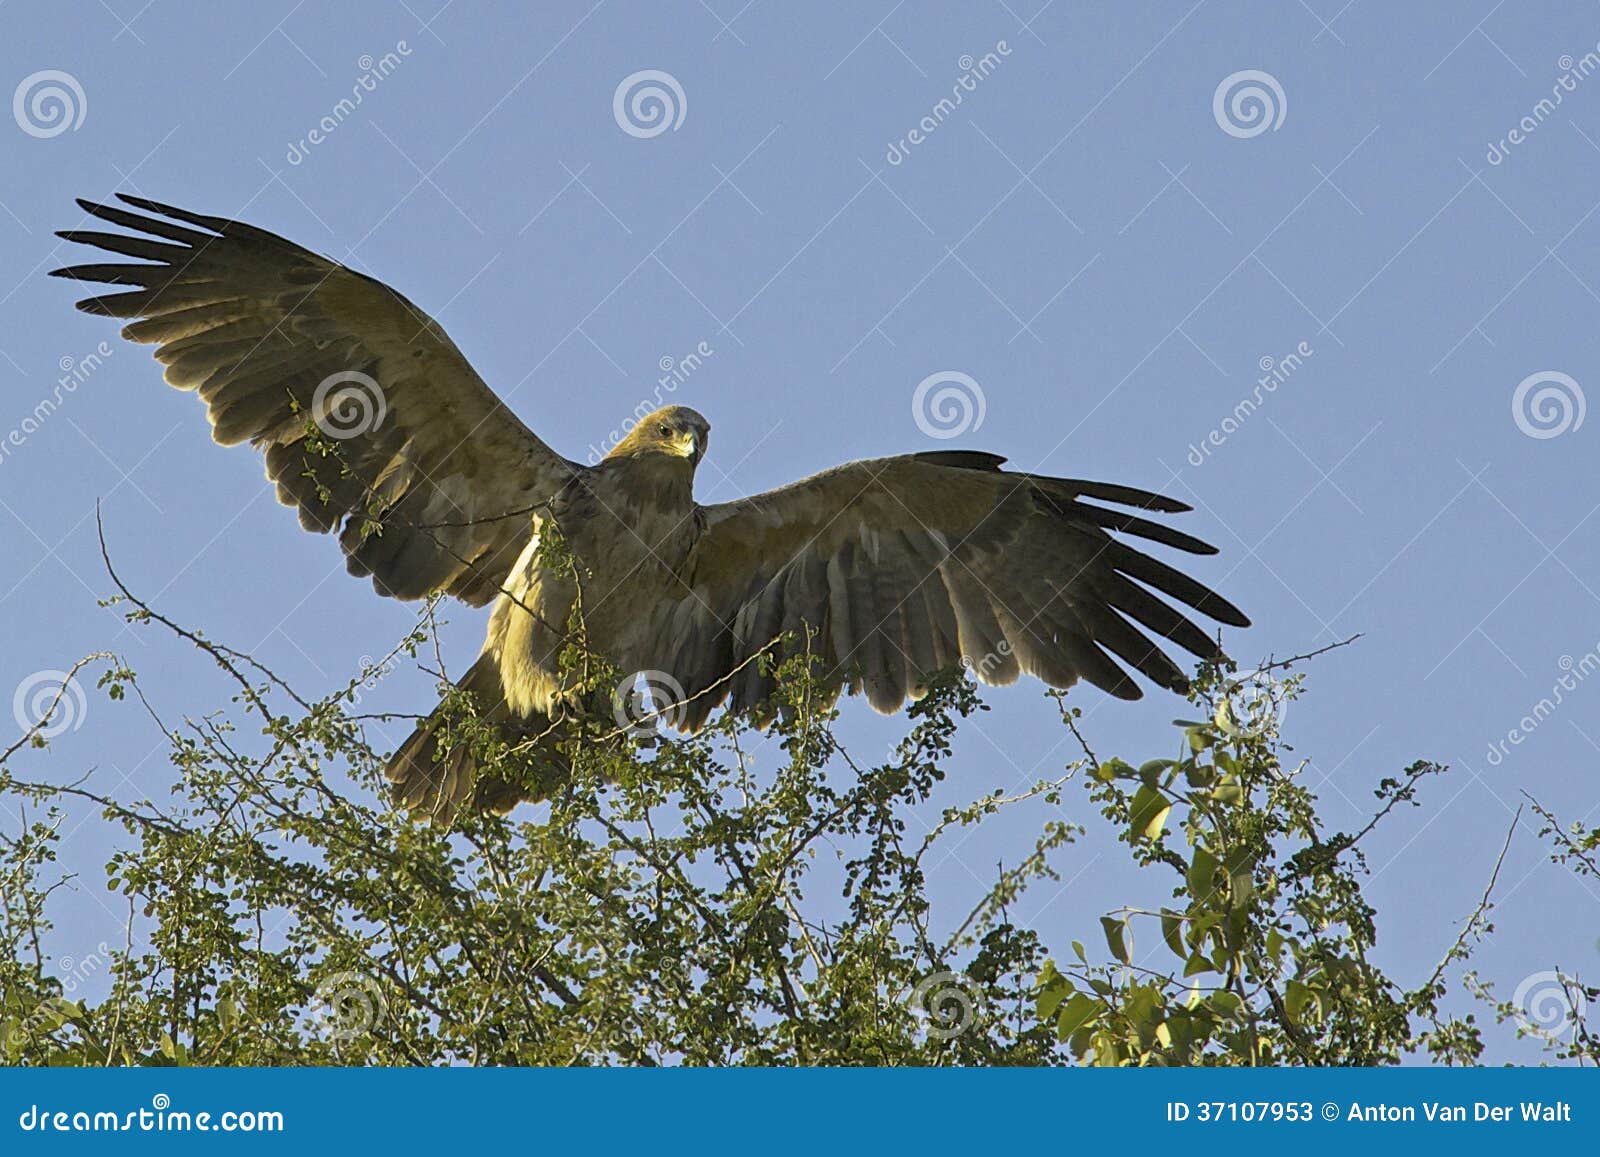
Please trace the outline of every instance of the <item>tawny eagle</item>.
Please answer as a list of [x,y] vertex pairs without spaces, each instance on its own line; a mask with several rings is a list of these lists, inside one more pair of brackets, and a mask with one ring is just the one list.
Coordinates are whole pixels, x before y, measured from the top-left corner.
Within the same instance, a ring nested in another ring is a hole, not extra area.
[[[250,443],[265,454],[266,474],[308,531],[337,532],[351,572],[399,600],[443,592],[476,607],[494,602],[483,652],[461,681],[484,716],[512,737],[542,735],[567,707],[558,664],[576,598],[588,648],[625,672],[658,672],[680,697],[670,716],[684,730],[699,729],[718,706],[758,715],[774,688],[768,665],[753,661],[776,640],[811,648],[830,700],[846,689],[888,713],[922,692],[931,674],[964,663],[984,682],[1007,685],[1026,672],[1057,688],[1085,680],[1122,699],[1142,694],[1123,663],[1165,689],[1184,690],[1186,676],[1140,627],[1204,659],[1219,655],[1217,643],[1160,594],[1231,627],[1249,625],[1239,609],[1191,577],[1127,544],[1119,533],[1199,555],[1216,552],[1200,540],[1143,516],[1189,511],[1182,502],[1137,488],[1005,471],[1000,456],[943,450],[852,462],[769,492],[712,506],[695,503],[692,480],[707,447],[708,422],[691,408],[673,405],[646,416],[595,466],[556,454],[507,409],[435,321],[386,285],[251,225],[123,195],[130,210],[80,201],[83,211],[134,233],[63,231],[59,236],[140,261],[69,266],[54,275],[130,288],[77,302],[82,311],[126,319],[125,339],[154,345],[169,384],[200,394],[218,444]],[[465,744],[446,742],[436,710],[397,751],[387,771],[400,803],[445,820],[467,801],[502,810],[539,790],[477,776]],[[577,566],[551,567],[538,552],[539,533],[553,521]],[[350,405],[369,407],[352,424]]]

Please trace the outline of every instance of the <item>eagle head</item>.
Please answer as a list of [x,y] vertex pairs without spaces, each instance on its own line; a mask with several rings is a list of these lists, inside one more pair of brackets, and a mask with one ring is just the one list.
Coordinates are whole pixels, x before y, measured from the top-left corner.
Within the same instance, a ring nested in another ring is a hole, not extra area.
[[655,410],[640,420],[623,440],[610,451],[606,458],[635,457],[658,454],[688,460],[691,468],[697,467],[707,451],[710,423],[698,412],[686,406],[672,405]]

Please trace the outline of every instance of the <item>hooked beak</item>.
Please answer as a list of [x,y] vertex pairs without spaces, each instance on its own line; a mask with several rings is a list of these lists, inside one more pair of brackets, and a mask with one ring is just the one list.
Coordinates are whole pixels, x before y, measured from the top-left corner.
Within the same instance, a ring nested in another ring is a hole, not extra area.
[[696,468],[704,456],[706,448],[705,441],[693,432],[688,432],[683,437],[683,442],[685,449],[685,456],[689,458],[692,466]]

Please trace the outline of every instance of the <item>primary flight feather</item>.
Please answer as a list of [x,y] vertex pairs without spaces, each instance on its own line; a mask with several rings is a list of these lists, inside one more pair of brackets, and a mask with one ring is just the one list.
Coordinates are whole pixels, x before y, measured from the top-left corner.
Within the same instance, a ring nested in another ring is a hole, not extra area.
[[[774,686],[758,656],[779,640],[814,653],[828,695],[858,691],[883,713],[922,693],[929,676],[960,663],[993,685],[1030,674],[1057,688],[1085,680],[1122,699],[1142,694],[1128,667],[1165,689],[1184,690],[1185,676],[1150,635],[1205,659],[1219,656],[1218,645],[1173,602],[1233,627],[1250,621],[1223,597],[1116,536],[1125,535],[1195,554],[1216,553],[1207,544],[1143,515],[1188,511],[1186,504],[1141,489],[1004,471],[1000,456],[948,450],[853,462],[764,494],[706,507],[693,500],[693,475],[707,448],[709,423],[689,407],[669,406],[646,417],[594,467],[559,456],[508,410],[434,321],[390,287],[251,225],[123,195],[128,210],[79,200],[85,213],[135,232],[63,231],[60,236],[139,261],[70,266],[53,275],[126,288],[79,301],[82,310],[130,320],[122,336],[154,345],[169,384],[199,393],[219,443],[249,442],[264,453],[268,476],[308,530],[338,533],[350,570],[400,600],[442,591],[475,606],[495,602],[482,655],[458,684],[507,736],[540,738],[568,706],[558,663],[576,600],[587,647],[623,671],[660,673],[678,698],[672,721],[697,730],[718,706],[759,715]],[[451,741],[436,711],[396,752],[387,771],[400,803],[446,822],[466,803],[502,810],[551,788],[478,776],[466,744]],[[542,528],[556,527],[578,569],[546,567],[537,548]]]

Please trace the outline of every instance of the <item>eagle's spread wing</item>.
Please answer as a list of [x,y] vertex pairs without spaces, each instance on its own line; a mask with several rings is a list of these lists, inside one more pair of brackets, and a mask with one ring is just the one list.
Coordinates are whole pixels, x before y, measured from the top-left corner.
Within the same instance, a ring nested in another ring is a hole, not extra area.
[[123,201],[156,217],[79,200],[86,213],[148,236],[65,230],[59,236],[147,262],[81,265],[53,271],[58,276],[135,288],[78,302],[88,312],[134,320],[121,331],[131,341],[155,343],[169,384],[196,391],[206,403],[215,441],[228,446],[247,440],[265,452],[266,470],[284,504],[298,506],[302,526],[323,533],[343,525],[340,539],[351,573],[371,576],[380,593],[411,599],[441,589],[477,606],[492,599],[529,536],[530,514],[577,469],[534,436],[483,382],[438,324],[389,287],[258,228],[123,195]]
[[1237,608],[1198,582],[1114,536],[1115,531],[1199,555],[1215,548],[1134,512],[1174,513],[1191,509],[1173,499],[1126,487],[1000,471],[1001,457],[968,452],[937,452],[852,463],[768,493],[700,510],[704,528],[682,577],[689,591],[656,612],[659,646],[688,698],[680,716],[687,727],[699,727],[715,706],[730,697],[735,711],[758,707],[773,688],[760,663],[748,661],[779,636],[791,635],[787,653],[809,646],[835,684],[864,692],[878,711],[893,711],[921,691],[928,675],[960,662],[989,684],[1007,684],[1026,672],[1060,688],[1084,679],[1120,698],[1138,698],[1142,691],[1118,660],[1166,688],[1183,689],[1186,677],[1141,627],[1203,658],[1220,654],[1214,641],[1157,592],[1230,626],[1250,625]]

